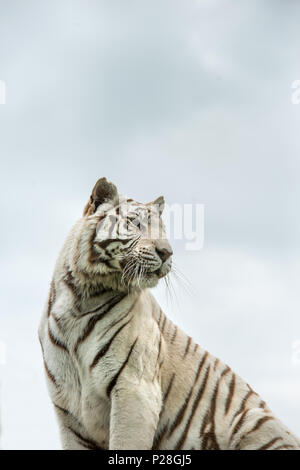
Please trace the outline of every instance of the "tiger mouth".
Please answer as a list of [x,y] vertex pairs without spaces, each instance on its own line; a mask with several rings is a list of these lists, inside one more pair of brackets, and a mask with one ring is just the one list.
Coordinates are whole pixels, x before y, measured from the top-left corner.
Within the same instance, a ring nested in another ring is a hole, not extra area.
[[148,278],[155,277],[159,278],[159,279],[164,277],[170,272],[171,268],[167,269],[167,271],[166,272],[163,266],[160,266],[159,268],[154,271],[145,273],[145,277],[150,277]]
[[156,269],[158,270],[153,271],[149,271],[144,273],[143,277],[148,278],[156,277],[160,277],[160,268]]
[[[122,263],[121,266],[122,277],[126,283],[133,285],[137,282],[141,287],[144,281],[147,286],[149,282],[154,285],[162,278],[166,276],[171,271],[171,266],[163,264],[154,270],[147,269],[141,265],[133,267],[133,269],[126,270],[126,263]],[[136,274],[134,272],[137,267]]]

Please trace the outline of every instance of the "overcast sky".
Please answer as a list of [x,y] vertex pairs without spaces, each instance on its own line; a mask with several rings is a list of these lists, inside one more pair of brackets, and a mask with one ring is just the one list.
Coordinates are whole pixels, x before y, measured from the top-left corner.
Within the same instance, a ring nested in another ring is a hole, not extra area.
[[0,340],[7,345],[6,365],[1,366],[2,448],[45,449],[60,448],[57,427],[45,386],[37,330],[55,261],[68,230],[81,213],[96,180],[103,175],[114,182],[121,193],[146,203],[163,193],[168,203],[200,203],[205,205],[205,241],[203,251],[186,252],[184,240],[175,242],[175,261],[190,282],[188,290],[174,281],[177,300],[167,301],[164,285],[159,286],[155,292],[166,313],[199,343],[229,364],[259,392],[278,416],[300,437],[300,366],[293,358],[293,343],[300,340],[299,248],[300,152],[300,106],[291,104],[292,82],[300,78],[300,5],[298,0],[191,0],[187,2],[175,0],[50,0],[0,0],[0,79],[6,83],[6,105],[0,105],[1,205],[1,257]]

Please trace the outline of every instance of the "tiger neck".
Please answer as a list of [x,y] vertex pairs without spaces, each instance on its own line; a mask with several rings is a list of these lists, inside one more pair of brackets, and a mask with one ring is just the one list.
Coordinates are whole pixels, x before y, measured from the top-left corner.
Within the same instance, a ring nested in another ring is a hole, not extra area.
[[134,291],[126,289],[121,290],[113,287],[119,285],[115,280],[103,275],[89,275],[86,273],[73,271],[69,268],[66,268],[65,275],[63,279],[68,288],[72,291],[75,299],[75,305],[77,308],[79,314],[83,314],[90,312],[100,304],[109,303],[113,305],[118,303],[126,297],[130,297],[134,299],[138,298],[142,291]]

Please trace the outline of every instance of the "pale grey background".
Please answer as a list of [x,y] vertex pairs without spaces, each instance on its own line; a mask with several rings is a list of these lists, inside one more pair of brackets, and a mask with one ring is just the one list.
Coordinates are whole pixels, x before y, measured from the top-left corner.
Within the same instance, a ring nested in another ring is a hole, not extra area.
[[1,258],[0,339],[7,345],[7,363],[1,367],[2,445],[5,449],[52,449],[60,447],[57,428],[45,385],[40,351],[36,333],[54,263],[67,231],[79,216],[96,179],[104,175],[117,184],[120,191],[141,201],[148,201],[163,193],[169,203],[205,203],[205,246],[201,252],[186,252],[182,241],[175,244],[177,264],[192,283],[192,294],[177,286],[177,300],[167,303],[163,285],[155,292],[167,314],[207,349],[227,362],[259,392],[279,417],[300,436],[300,366],[292,361],[292,342],[300,340],[299,251],[299,140],[300,106],[291,105],[292,82],[300,77],[300,5],[298,0],[150,0],[96,0],[0,0],[0,79],[6,82],[6,104],[0,106],[1,195]]

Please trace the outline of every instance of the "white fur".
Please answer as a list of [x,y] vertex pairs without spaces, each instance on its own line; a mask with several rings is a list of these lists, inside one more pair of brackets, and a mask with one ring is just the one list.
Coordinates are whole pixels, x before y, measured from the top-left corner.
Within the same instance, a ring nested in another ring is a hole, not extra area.
[[[167,319],[147,287],[154,285],[169,271],[171,264],[169,259],[165,265],[153,253],[153,271],[149,262],[148,278],[130,286],[124,286],[121,281],[120,267],[117,260],[111,269],[99,264],[89,265],[88,260],[92,234],[99,220],[101,206],[94,214],[83,217],[73,227],[59,256],[53,278],[53,286],[40,324],[39,333],[47,372],[46,376],[50,397],[55,406],[60,430],[63,449],[83,449],[95,447],[106,449],[150,449],[154,447],[162,449],[185,449],[218,448],[223,449],[300,448],[299,442],[271,412],[257,394],[239,377],[220,361],[195,344],[187,335]],[[101,305],[119,296],[124,296],[102,319],[98,320],[89,335],[78,344],[78,339],[84,334],[93,318],[101,311]],[[108,350],[95,365],[91,367],[96,356],[107,344],[120,327],[124,327],[113,339]],[[142,240],[138,250],[144,247],[150,253],[157,241]],[[108,396],[107,389],[116,373],[120,373]],[[160,264],[161,268],[160,274],[152,274]],[[75,284],[79,297],[73,292]]]

